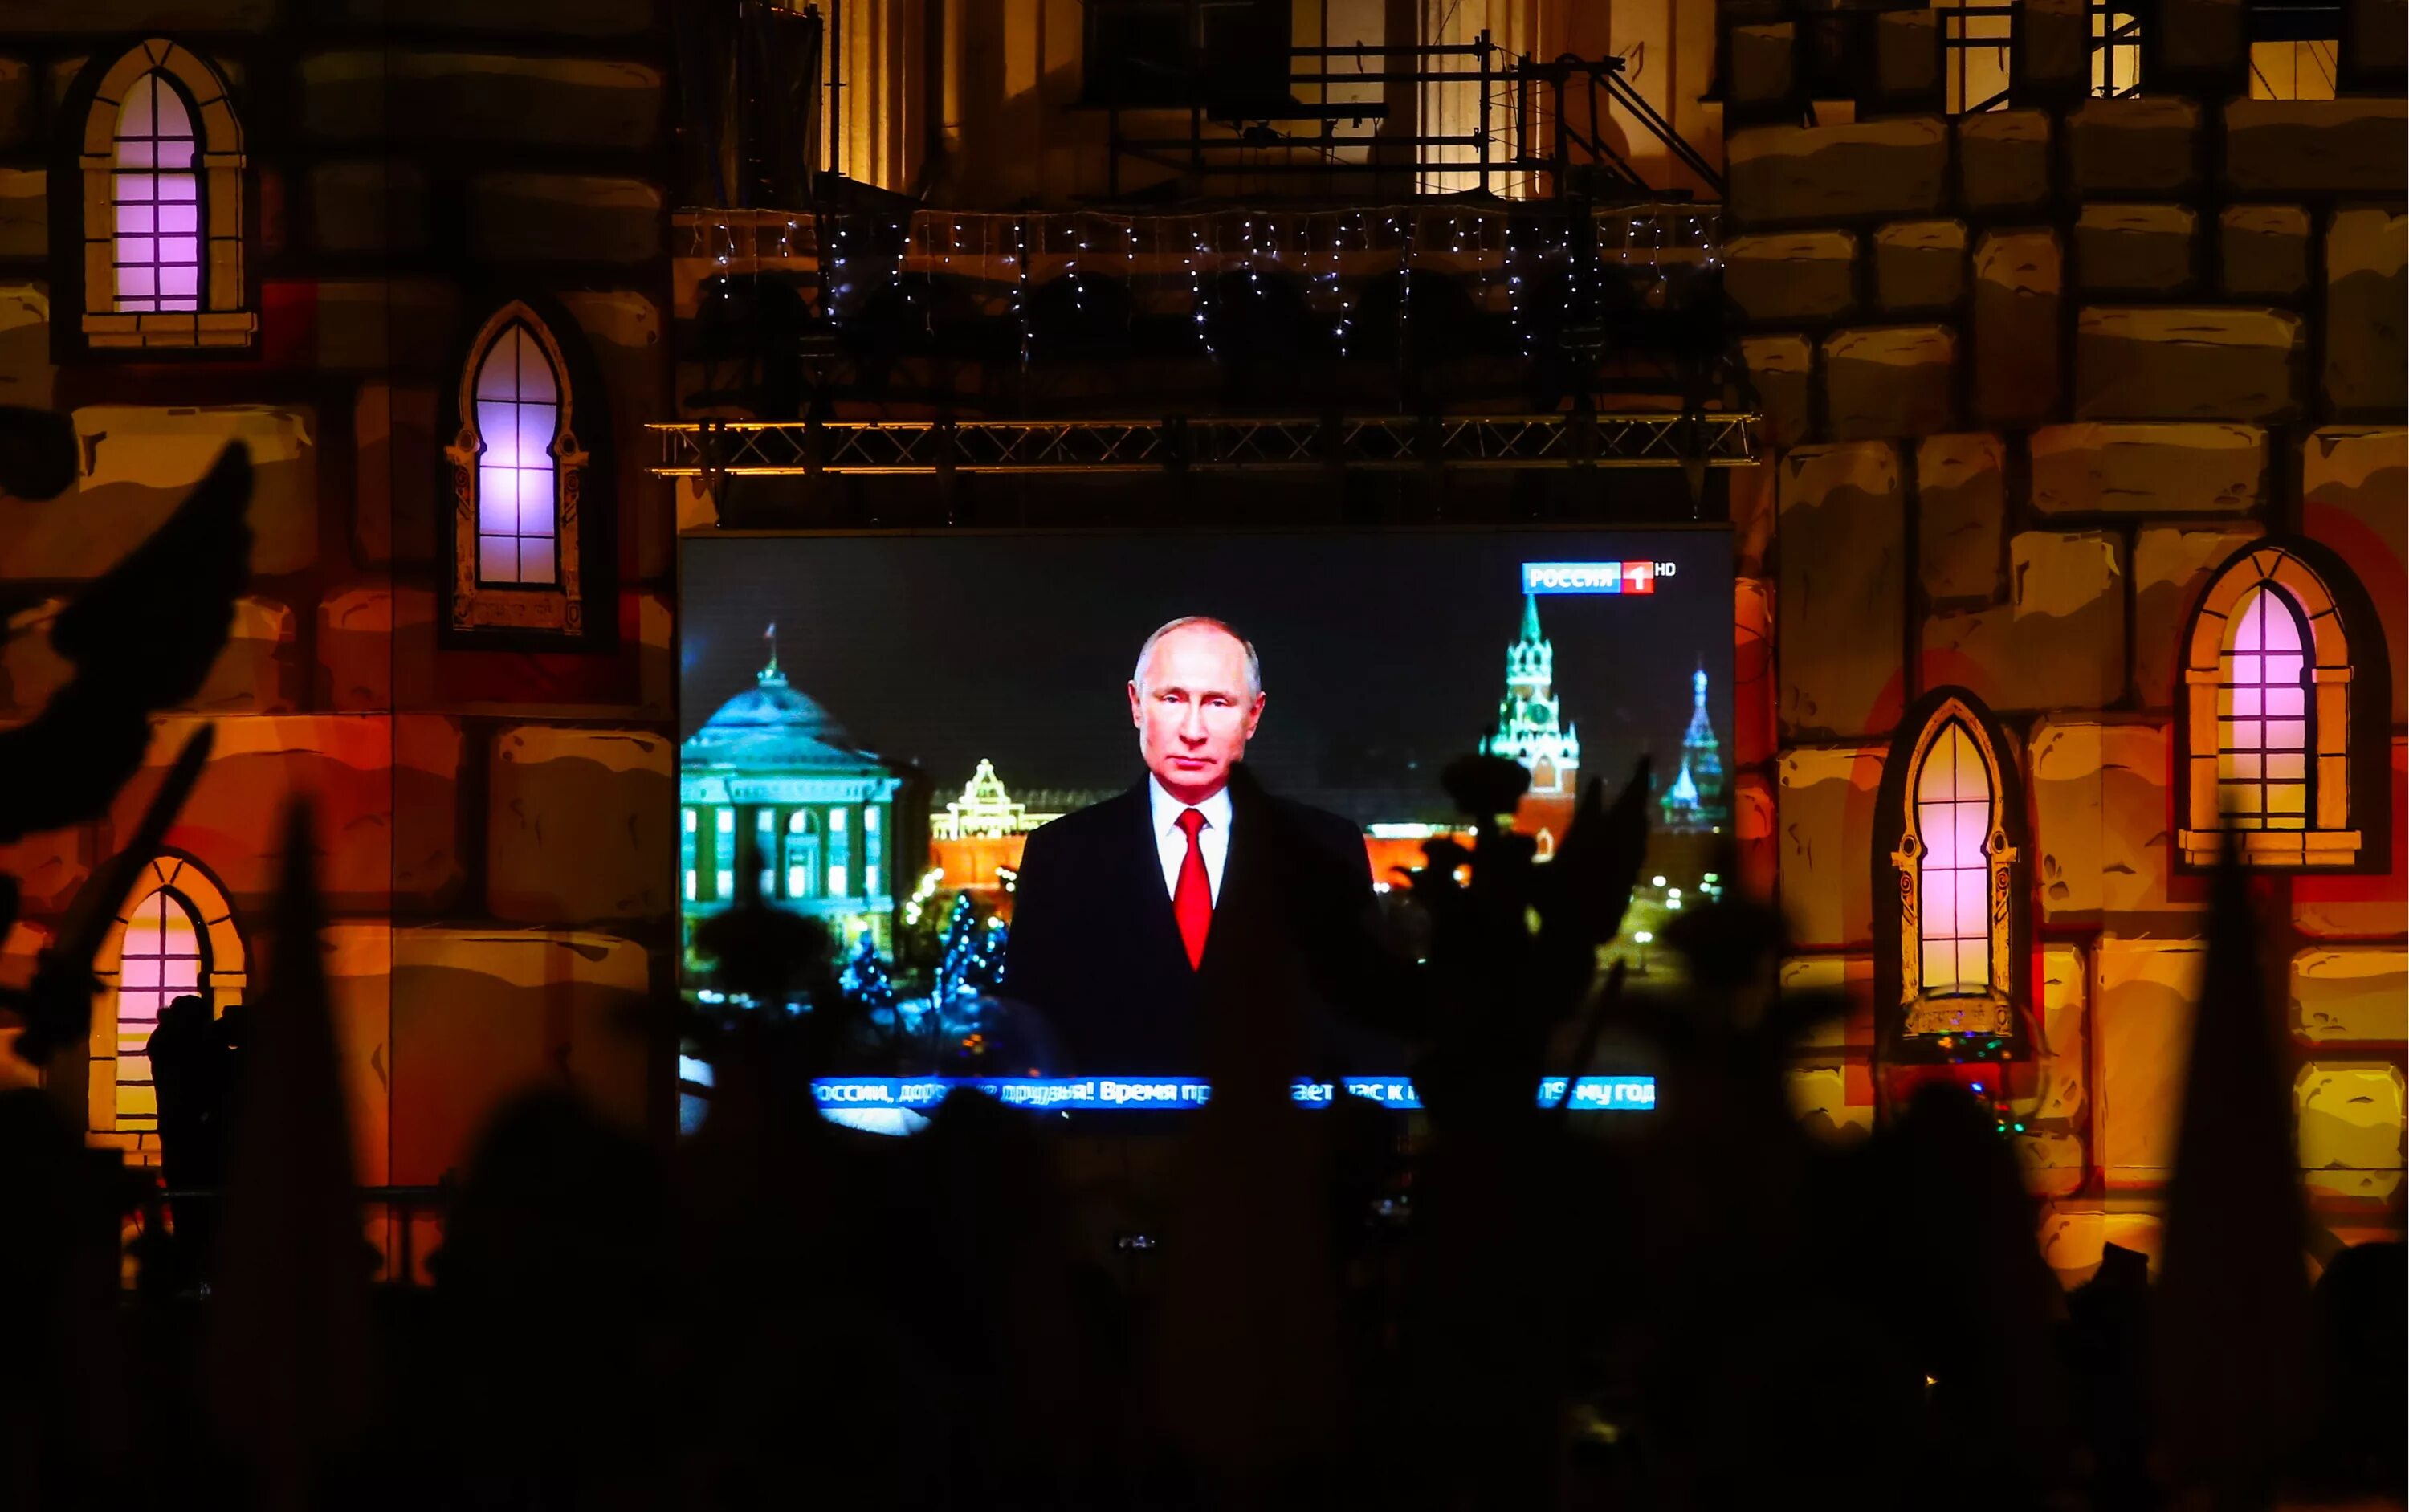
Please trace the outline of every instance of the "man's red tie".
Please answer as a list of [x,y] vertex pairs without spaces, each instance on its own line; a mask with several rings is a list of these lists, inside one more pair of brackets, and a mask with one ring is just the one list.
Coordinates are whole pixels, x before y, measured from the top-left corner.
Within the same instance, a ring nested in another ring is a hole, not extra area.
[[1201,969],[1213,911],[1212,890],[1200,842],[1200,832],[1206,820],[1199,809],[1188,808],[1176,820],[1188,838],[1187,853],[1181,866],[1173,897],[1174,913],[1192,969]]

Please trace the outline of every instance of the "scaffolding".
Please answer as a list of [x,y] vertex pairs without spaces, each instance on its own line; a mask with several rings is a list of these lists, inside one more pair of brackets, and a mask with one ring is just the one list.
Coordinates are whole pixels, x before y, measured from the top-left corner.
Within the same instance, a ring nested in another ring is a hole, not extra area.
[[1579,413],[1542,415],[1272,417],[1178,416],[1147,419],[677,422],[650,425],[661,446],[653,474],[667,478],[699,478],[714,489],[721,478],[766,476],[1241,472],[1487,470],[1592,468],[1730,468],[1755,462],[1753,413]]

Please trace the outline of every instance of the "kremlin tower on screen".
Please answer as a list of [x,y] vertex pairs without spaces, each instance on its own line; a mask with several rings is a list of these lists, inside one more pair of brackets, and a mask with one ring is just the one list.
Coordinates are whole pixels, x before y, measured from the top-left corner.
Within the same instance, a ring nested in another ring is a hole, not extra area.
[[[1572,817],[1579,794],[1580,740],[1576,726],[1565,719],[1553,687],[1553,651],[1540,626],[1536,596],[1526,595],[1521,636],[1508,649],[1507,690],[1500,701],[1494,731],[1481,740],[1481,753],[1513,759],[1532,772],[1532,784],[1516,813],[1515,829],[1537,837],[1539,856],[1549,856]],[[1660,828],[1669,831],[1718,831],[1729,819],[1729,806],[1718,741],[1707,709],[1708,674],[1701,664],[1692,678],[1693,712],[1684,734],[1677,774],[1658,799]]]
[[1729,802],[1724,784],[1718,740],[1711,727],[1707,706],[1708,675],[1701,663],[1693,677],[1694,709],[1683,741],[1679,772],[1659,801],[1662,827],[1677,830],[1718,830],[1729,819]]
[[1576,728],[1562,721],[1560,704],[1552,689],[1552,646],[1541,631],[1536,596],[1526,594],[1521,638],[1508,649],[1507,692],[1501,700],[1494,732],[1481,739],[1480,754],[1512,758],[1532,772],[1532,784],[1517,811],[1515,829],[1537,837],[1539,857],[1549,856],[1572,817],[1579,791],[1580,740]]

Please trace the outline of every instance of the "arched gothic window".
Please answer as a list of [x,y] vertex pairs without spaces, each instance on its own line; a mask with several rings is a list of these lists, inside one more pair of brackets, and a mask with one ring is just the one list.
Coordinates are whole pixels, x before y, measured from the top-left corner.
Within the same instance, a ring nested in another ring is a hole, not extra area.
[[559,534],[558,468],[553,453],[560,433],[560,388],[552,364],[525,323],[506,328],[486,351],[475,375],[475,422],[482,447],[478,464],[477,575],[480,584],[549,586],[556,581],[556,545]]
[[513,633],[556,639],[582,639],[609,616],[588,616],[588,599],[599,557],[588,484],[597,472],[579,426],[600,429],[594,396],[582,394],[557,328],[526,302],[512,301],[490,316],[468,349],[456,394],[457,430],[447,451],[453,483],[451,633],[474,638]]
[[2347,869],[2360,864],[2370,836],[2382,836],[2386,783],[2367,763],[2381,741],[2359,731],[2384,728],[2388,683],[2380,635],[2371,629],[2363,595],[2337,557],[2308,541],[2267,541],[2240,551],[2214,575],[2190,625],[2185,650],[2182,859],[2199,867],[2215,862],[2224,827],[2237,830],[2246,862],[2261,867]]
[[88,349],[240,347],[252,342],[257,324],[246,282],[243,142],[222,77],[209,63],[179,45],[152,38],[114,59],[90,65],[69,98],[84,105],[75,179],[82,197],[80,270],[83,283],[80,333]]
[[1876,892],[1885,945],[1876,962],[1883,1000],[1895,1009],[1887,1029],[1894,1049],[1925,1048],[1942,1055],[2013,1053],[2027,970],[2025,943],[2027,915],[2022,883],[2026,853],[2016,777],[2003,758],[2004,740],[1980,701],[1963,689],[1944,688],[1926,697],[1901,724],[1878,799],[1876,866],[1885,882]]
[[[147,1044],[165,1007],[180,996],[197,995],[209,1003],[213,1016],[242,999],[247,980],[243,944],[223,889],[195,862],[168,853],[146,868],[100,957],[101,1002],[108,1005],[108,1030],[103,1033],[95,1013],[89,1115],[94,1130],[155,1136],[157,1110]],[[147,1141],[142,1153],[156,1151]]]

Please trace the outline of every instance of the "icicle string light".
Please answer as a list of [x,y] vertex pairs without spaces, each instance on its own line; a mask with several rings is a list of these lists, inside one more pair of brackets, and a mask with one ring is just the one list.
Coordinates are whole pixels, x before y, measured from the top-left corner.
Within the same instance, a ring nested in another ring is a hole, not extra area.
[[[1035,304],[1041,284],[1068,278],[1069,309],[1084,318],[1098,312],[1090,295],[1122,297],[1125,320],[1180,313],[1176,280],[1185,280],[1187,323],[1203,354],[1218,358],[1233,295],[1251,312],[1276,308],[1280,276],[1314,319],[1313,338],[1342,356],[1360,356],[1362,290],[1385,275],[1396,280],[1396,337],[1409,347],[1421,272],[1436,272],[1463,289],[1473,310],[1496,320],[1526,359],[1543,356],[1549,324],[1560,318],[1595,319],[1600,315],[1594,268],[1620,267],[1643,304],[1659,310],[1684,304],[1693,277],[1721,268],[1719,217],[1692,204],[1602,208],[1592,212],[1594,255],[1578,255],[1579,228],[1546,204],[1519,204],[1504,209],[1433,206],[1134,216],[1088,210],[1019,213],[919,210],[903,219],[855,209],[805,218],[787,211],[698,211],[685,215],[685,257],[716,281],[826,259],[831,319],[849,320],[888,306],[918,314],[923,330],[935,334],[941,297],[1015,321],[1025,365],[1053,335]],[[890,254],[865,261],[864,238]]]

